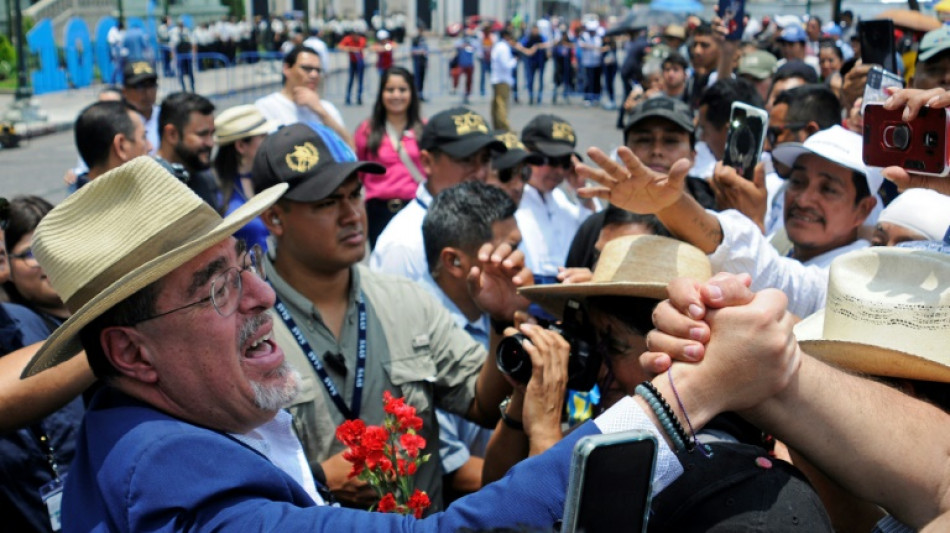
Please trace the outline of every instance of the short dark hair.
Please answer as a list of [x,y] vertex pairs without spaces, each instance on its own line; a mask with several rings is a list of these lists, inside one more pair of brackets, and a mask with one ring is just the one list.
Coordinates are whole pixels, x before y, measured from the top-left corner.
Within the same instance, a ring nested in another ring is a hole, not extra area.
[[687,59],[681,54],[677,52],[673,51],[668,54],[666,58],[662,62],[662,67],[665,68],[668,63],[670,63],[681,66],[684,70],[689,67],[689,63]]
[[[4,238],[7,249],[12,249],[24,236],[33,232],[39,223],[54,207],[49,202],[38,196],[19,196],[10,200],[7,224],[4,230]],[[32,304],[21,295],[12,281],[9,280],[3,284],[3,288],[11,301],[29,308],[33,309]]]
[[496,187],[477,182],[466,182],[444,190],[437,195],[428,208],[422,227],[426,257],[430,273],[435,273],[438,267],[440,254],[445,247],[459,248],[467,253],[474,254],[480,246],[492,240],[492,224],[513,217],[517,207],[506,192]]
[[834,40],[830,39],[826,39],[819,42],[819,52],[823,49],[831,49],[838,58],[839,60],[843,61],[844,57],[843,53],[841,49]]
[[612,204],[608,204],[604,214],[603,227],[610,225],[623,224],[641,224],[647,227],[654,235],[669,236],[668,231],[659,220],[657,216],[652,214],[639,214],[618,207]]
[[192,112],[197,112],[203,115],[212,115],[215,109],[214,104],[208,99],[195,93],[185,92],[176,92],[167,96],[162,102],[158,120],[159,135],[161,140],[164,136],[165,125],[172,124],[180,132],[184,130],[190,119]]
[[[301,44],[295,46],[284,56],[283,61],[284,65],[291,67],[295,65],[298,57],[301,53],[305,52],[320,57],[318,52],[312,48]],[[329,65],[320,65],[324,68],[329,68]]]
[[718,80],[704,91],[697,107],[707,106],[706,115],[706,120],[718,129],[724,128],[729,120],[732,102],[737,101],[761,108],[764,104],[761,97],[753,85],[747,80],[740,78],[730,78]]
[[118,372],[106,356],[101,343],[101,332],[110,327],[135,325],[156,313],[156,303],[161,285],[161,279],[148,285],[114,306],[94,319],[80,330],[79,335],[81,343],[86,353],[89,364],[95,376],[101,379],[117,376]]
[[[865,174],[859,171],[852,171],[852,179],[856,192],[854,204],[855,206],[865,198],[871,196],[872,191],[870,191]],[[878,191],[874,191],[875,194]]]
[[95,102],[81,111],[74,125],[75,142],[80,155],[88,167],[92,168],[107,162],[113,141],[117,134],[121,134],[130,139],[134,138],[135,130],[135,124],[130,114],[132,110],[126,103],[114,101]]
[[786,116],[786,123],[801,123],[816,122],[821,131],[840,123],[842,112],[840,101],[830,88],[822,84],[807,84],[783,91],[777,95],[773,105],[785,104],[789,107]]
[[707,22],[702,22],[694,28],[693,32],[693,36],[714,36],[714,30],[711,24]]

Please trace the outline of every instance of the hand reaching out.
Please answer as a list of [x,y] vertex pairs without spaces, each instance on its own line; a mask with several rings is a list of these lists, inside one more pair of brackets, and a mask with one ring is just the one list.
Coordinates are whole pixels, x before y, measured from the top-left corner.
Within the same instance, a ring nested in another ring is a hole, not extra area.
[[579,175],[599,183],[601,187],[584,187],[578,191],[580,196],[588,198],[598,197],[626,210],[641,214],[655,214],[672,205],[683,196],[685,180],[690,167],[689,161],[685,158],[674,163],[668,175],[654,171],[646,166],[626,147],[620,147],[617,153],[622,163],[613,162],[599,148],[590,148],[587,153],[600,168],[595,168],[582,164],[576,165],[575,169]]

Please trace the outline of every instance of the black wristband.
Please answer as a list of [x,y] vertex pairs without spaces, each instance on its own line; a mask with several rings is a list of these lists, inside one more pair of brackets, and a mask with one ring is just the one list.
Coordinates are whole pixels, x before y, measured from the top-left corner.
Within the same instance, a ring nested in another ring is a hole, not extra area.
[[506,411],[511,399],[510,396],[504,399],[499,406],[500,413],[502,422],[508,427],[514,430],[523,431],[524,427],[522,422],[515,420],[508,415]]
[[663,409],[669,416],[675,431],[679,437],[683,440],[687,452],[692,452],[695,447],[695,442],[691,441],[682,424],[677,416],[665,399],[650,381],[645,381],[641,384],[646,387],[656,398],[660,403]]

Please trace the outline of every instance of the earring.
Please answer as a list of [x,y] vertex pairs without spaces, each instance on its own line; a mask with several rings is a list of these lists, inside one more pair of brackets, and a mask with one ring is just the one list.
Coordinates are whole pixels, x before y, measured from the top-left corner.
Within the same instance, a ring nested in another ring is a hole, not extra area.
[[274,225],[279,225],[281,224],[279,218],[275,217],[272,217],[271,219],[271,223]]
[[460,259],[456,257],[453,261],[453,266],[458,267],[462,266],[461,265]]

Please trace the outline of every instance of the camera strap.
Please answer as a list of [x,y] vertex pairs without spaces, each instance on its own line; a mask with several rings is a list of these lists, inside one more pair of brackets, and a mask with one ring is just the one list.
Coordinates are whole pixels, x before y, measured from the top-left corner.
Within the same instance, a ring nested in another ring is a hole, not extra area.
[[274,308],[293,335],[305,355],[323,384],[330,398],[346,420],[353,420],[359,418],[361,407],[361,397],[364,384],[366,359],[367,355],[367,321],[364,294],[360,291],[358,302],[358,332],[357,361],[353,395],[350,408],[347,406],[338,388],[327,372],[325,366],[316,355],[311,346],[281,300],[277,296]]

